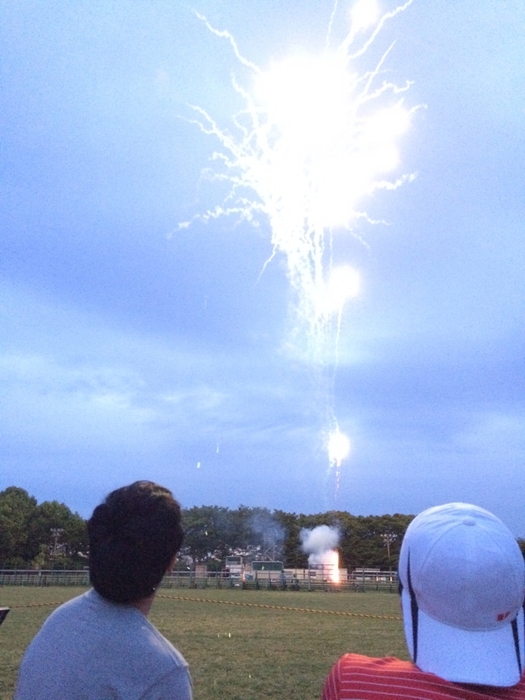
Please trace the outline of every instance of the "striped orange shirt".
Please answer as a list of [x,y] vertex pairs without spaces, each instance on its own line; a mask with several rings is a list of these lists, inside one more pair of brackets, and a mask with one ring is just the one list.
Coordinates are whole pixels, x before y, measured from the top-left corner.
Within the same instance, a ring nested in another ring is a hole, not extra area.
[[503,700],[525,700],[525,675],[517,685],[507,688],[459,684],[444,680],[433,674],[424,672],[411,662],[403,661],[393,657],[379,658],[372,658],[356,654],[346,654],[334,665],[325,682],[321,700],[384,700],[388,699],[407,700],[487,700],[487,698],[497,698]]

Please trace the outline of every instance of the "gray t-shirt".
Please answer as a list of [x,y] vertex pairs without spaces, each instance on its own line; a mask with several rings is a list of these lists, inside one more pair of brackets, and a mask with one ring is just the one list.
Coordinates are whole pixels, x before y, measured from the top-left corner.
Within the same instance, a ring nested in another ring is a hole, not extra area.
[[29,646],[21,663],[15,700],[192,700],[191,682],[187,664],[181,654],[147,619],[139,610],[131,606],[114,604],[99,596],[93,589],[64,604],[51,614]]

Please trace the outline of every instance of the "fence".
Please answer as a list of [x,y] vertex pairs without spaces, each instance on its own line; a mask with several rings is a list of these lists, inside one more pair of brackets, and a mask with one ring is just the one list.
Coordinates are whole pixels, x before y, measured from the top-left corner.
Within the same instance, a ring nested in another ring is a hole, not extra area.
[[86,570],[15,570],[0,569],[0,586],[6,586],[10,585],[17,586],[89,586],[89,572]]
[[[373,573],[356,571],[349,574],[344,570],[340,570],[340,580],[337,584],[324,577],[322,572],[305,569],[287,569],[282,572],[256,572],[246,575],[242,578],[229,575],[223,572],[183,571],[175,571],[165,576],[161,584],[161,588],[237,588],[258,590],[337,591],[345,590],[356,591],[370,591],[397,592],[398,586],[397,575],[393,572],[381,572]],[[0,586],[89,586],[89,572],[85,570],[0,570]]]

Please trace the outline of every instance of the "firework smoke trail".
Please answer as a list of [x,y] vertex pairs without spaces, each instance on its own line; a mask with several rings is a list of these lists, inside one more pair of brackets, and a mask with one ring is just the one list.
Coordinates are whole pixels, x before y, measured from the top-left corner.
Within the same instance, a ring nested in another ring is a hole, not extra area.
[[216,164],[212,178],[230,184],[229,194],[221,205],[194,218],[206,220],[232,214],[255,224],[264,218],[270,223],[273,252],[263,268],[278,254],[284,254],[293,295],[293,329],[287,347],[292,354],[317,367],[321,384],[325,386],[328,429],[325,442],[338,483],[340,465],[349,452],[348,440],[340,433],[333,409],[333,385],[338,356],[338,345],[344,303],[358,292],[358,275],[350,266],[332,267],[332,246],[335,229],[347,229],[354,235],[358,220],[370,218],[359,207],[364,198],[381,189],[395,189],[414,176],[404,175],[392,180],[384,178],[398,166],[396,139],[408,129],[413,110],[403,106],[404,94],[411,84],[398,85],[383,78],[382,71],[391,46],[371,69],[360,72],[355,68],[357,59],[365,54],[386,22],[412,4],[410,0],[379,17],[375,0],[357,0],[352,7],[350,30],[336,48],[331,47],[338,5],[336,0],[329,22],[325,51],[319,55],[294,55],[273,65],[265,72],[242,55],[234,38],[228,31],[217,30],[198,14],[210,31],[229,42],[238,61],[251,75],[250,89],[233,79],[233,87],[244,100],[244,109],[233,118],[235,133],[222,129],[206,111],[193,105],[196,116],[193,120],[204,133],[214,136],[223,147],[212,155]]

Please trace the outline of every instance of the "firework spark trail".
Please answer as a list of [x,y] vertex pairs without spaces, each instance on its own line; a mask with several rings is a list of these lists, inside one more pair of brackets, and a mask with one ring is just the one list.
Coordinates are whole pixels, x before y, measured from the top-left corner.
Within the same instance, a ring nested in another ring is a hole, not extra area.
[[[407,130],[414,110],[404,108],[403,98],[411,83],[399,85],[380,77],[392,44],[371,69],[359,72],[355,66],[356,60],[366,53],[387,21],[409,7],[411,0],[378,17],[376,0],[357,0],[352,9],[350,31],[335,49],[330,48],[338,6],[336,0],[329,21],[325,51],[319,55],[293,55],[264,71],[243,56],[233,36],[227,31],[214,29],[202,15],[197,15],[215,35],[228,41],[237,59],[252,74],[250,87],[246,88],[233,78],[233,86],[244,102],[244,109],[233,118],[234,133],[224,130],[202,107],[192,106],[196,117],[192,120],[206,134],[214,136],[223,148],[212,155],[217,166],[210,177],[229,184],[230,190],[223,204],[195,217],[205,221],[231,214],[255,224],[264,218],[270,223],[273,252],[263,268],[278,254],[286,255],[288,274],[294,297],[294,322],[287,349],[319,369],[320,376],[337,363],[339,338],[344,303],[358,292],[358,276],[350,267],[332,267],[332,246],[335,228],[353,231],[360,219],[372,220],[359,208],[361,200],[380,189],[396,189],[414,176],[405,174],[392,180],[384,178],[398,166],[396,140]],[[330,376],[327,403],[328,435],[326,441],[331,466],[338,470],[348,451],[342,440],[333,409],[333,372]]]

